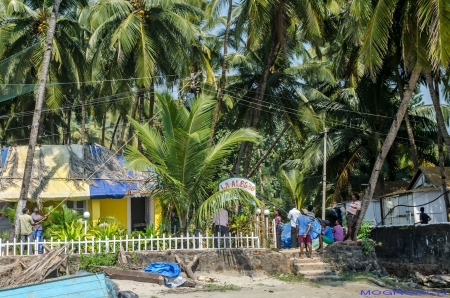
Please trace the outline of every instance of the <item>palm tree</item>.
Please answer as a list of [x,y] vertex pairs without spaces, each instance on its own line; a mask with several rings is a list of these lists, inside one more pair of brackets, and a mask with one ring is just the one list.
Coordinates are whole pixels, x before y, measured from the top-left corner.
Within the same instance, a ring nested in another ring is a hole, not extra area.
[[[135,169],[154,171],[159,181],[160,185],[156,196],[167,209],[175,209],[181,222],[182,232],[186,232],[189,218],[193,218],[192,214],[206,201],[208,203],[200,208],[205,212],[217,205],[221,206],[228,201],[224,191],[215,192],[215,181],[223,175],[222,163],[224,158],[230,155],[238,144],[245,141],[252,142],[257,142],[260,137],[256,132],[250,129],[242,129],[227,133],[213,146],[209,145],[215,102],[208,98],[201,97],[193,102],[190,106],[190,111],[182,105],[177,104],[168,94],[158,94],[157,98],[161,113],[160,117],[162,125],[161,130],[138,123],[130,118],[143,145],[142,153],[136,147],[128,146],[125,155],[128,164]],[[251,198],[244,195],[244,201]]]
[[[450,49],[448,43],[442,43],[443,39],[447,42],[449,38],[446,33],[450,24],[444,21],[448,11],[444,6],[438,5],[436,1],[431,0],[415,1],[404,1],[400,2],[393,0],[389,1],[378,1],[364,4],[371,13],[364,24],[365,38],[361,48],[362,58],[369,73],[373,78],[382,67],[385,57],[389,55],[389,42],[393,37],[391,32],[402,32],[399,42],[405,69],[409,69],[411,73],[407,88],[404,92],[402,100],[394,120],[377,157],[362,204],[362,211],[355,228],[355,238],[361,224],[373,194],[381,168],[403,120],[422,70],[435,69],[442,67],[446,68],[450,61]],[[433,34],[426,33],[433,32]]]

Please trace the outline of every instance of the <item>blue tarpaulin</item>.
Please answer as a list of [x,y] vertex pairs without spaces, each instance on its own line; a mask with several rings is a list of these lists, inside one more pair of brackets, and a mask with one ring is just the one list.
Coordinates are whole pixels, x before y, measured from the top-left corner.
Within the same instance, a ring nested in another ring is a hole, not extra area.
[[291,237],[291,224],[289,223],[285,224],[284,224],[282,228],[281,238],[282,244],[282,248],[291,248],[292,244]]
[[10,147],[3,147],[5,148],[0,148],[0,154],[1,164],[1,168],[5,168],[5,166],[8,154],[9,148]]
[[[132,184],[128,184],[124,182],[115,181],[113,184],[111,181],[103,180],[96,180],[96,185],[90,185],[89,189],[90,191],[90,199],[103,199],[107,198],[118,199],[124,198],[128,191],[139,190],[139,189],[136,183]],[[90,145],[92,153],[95,155],[101,155],[102,153],[99,147],[95,145]],[[123,156],[118,155],[113,158],[117,158],[118,163],[122,166],[124,166],[124,160]],[[101,178],[97,172],[94,176],[96,178]],[[133,172],[129,170],[129,175],[133,177]]]
[[179,265],[175,263],[158,262],[154,262],[154,263],[149,264],[143,271],[162,275],[164,277],[171,278],[175,278],[179,275],[181,271]]

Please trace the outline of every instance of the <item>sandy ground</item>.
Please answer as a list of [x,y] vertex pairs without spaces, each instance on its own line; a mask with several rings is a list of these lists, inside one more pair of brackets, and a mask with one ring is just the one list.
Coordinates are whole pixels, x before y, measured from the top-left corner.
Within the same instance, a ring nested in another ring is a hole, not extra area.
[[[289,297],[302,298],[321,297],[340,298],[363,297],[360,293],[361,290],[386,290],[380,287],[364,281],[358,282],[343,282],[323,283],[305,282],[287,283],[272,277],[261,275],[250,277],[232,273],[225,274],[196,272],[196,276],[202,275],[217,278],[221,281],[213,284],[219,285],[232,284],[242,288],[236,291],[217,292],[205,291],[200,288],[184,288],[170,289],[164,286],[153,284],[122,280],[114,280],[121,290],[130,290],[138,294],[140,298],[171,298],[196,297],[203,298],[207,297],[230,298],[275,297]],[[382,297],[382,294],[377,297]]]

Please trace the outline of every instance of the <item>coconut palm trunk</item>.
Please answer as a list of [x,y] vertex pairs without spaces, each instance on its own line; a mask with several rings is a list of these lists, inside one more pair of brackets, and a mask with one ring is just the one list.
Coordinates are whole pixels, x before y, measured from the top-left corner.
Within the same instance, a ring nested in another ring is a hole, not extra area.
[[22,215],[22,209],[25,207],[31,183],[33,168],[33,164],[35,149],[37,142],[38,133],[42,107],[44,102],[46,84],[50,62],[55,31],[58,12],[61,1],[59,0],[55,0],[50,19],[49,26],[46,37],[45,44],[46,44],[39,81],[38,92],[37,90],[35,109],[33,116],[28,149],[27,154],[22,182],[21,190],[13,224],[12,224],[8,240],[14,240],[20,233],[19,216]]
[[[444,147],[443,141],[445,140],[443,135],[448,134],[444,123],[444,129],[440,126],[438,120],[437,132],[438,130],[438,142],[439,164],[443,192],[447,211],[450,206],[449,196],[447,192],[446,176],[445,171],[445,160],[443,147]],[[436,115],[437,120],[438,118],[438,113],[440,113],[441,121],[444,122],[442,111],[440,106],[439,97],[440,99],[439,92],[439,87],[437,79],[433,82],[430,72],[428,73],[424,76],[426,76],[427,83],[432,100]],[[450,150],[450,148],[446,144],[447,152]]]
[[212,131],[210,143],[212,143],[214,137],[215,129],[219,117],[220,107],[221,107],[225,91],[226,79],[227,61],[228,45],[230,29],[231,25],[232,5],[232,0],[229,0],[229,5],[227,15],[227,21],[224,39],[224,49],[222,65],[222,71],[220,83],[220,88],[214,113],[212,125],[211,130]]
[[369,181],[369,183],[362,201],[361,212],[356,224],[353,240],[356,240],[358,232],[374,193],[375,188],[383,163],[396,137],[398,131],[401,125],[402,120],[403,120],[407,110],[415,88],[421,72],[421,68],[419,66],[414,69],[409,80],[408,87],[405,91],[402,100],[387,136],[384,141],[375,163]]
[[427,72],[425,75],[430,94],[435,111],[436,118],[438,127],[440,129],[445,145],[447,148],[447,153],[450,158],[450,137],[447,131],[441,108],[438,94],[438,90],[439,86],[433,82],[433,79],[431,73]]
[[118,127],[120,122],[121,116],[119,115],[116,121],[113,132],[109,148],[111,151],[114,141],[117,130]]
[[[418,171],[417,170],[419,166],[419,162],[417,150],[417,147],[415,143],[414,135],[412,126],[410,121],[409,116],[408,110],[407,109],[404,119],[407,130],[408,139],[410,144],[410,148],[413,162],[414,171]],[[397,68],[395,68],[395,72],[397,81],[398,91],[399,89],[400,98],[403,98],[404,94],[404,88],[402,79]]]
[[[266,87],[270,72],[270,70],[273,66],[278,55],[281,45],[277,40],[277,39],[274,35],[271,40],[271,44],[269,53],[262,77],[258,85],[258,87],[255,93],[253,108],[254,110],[251,127],[257,129],[259,122],[261,110],[262,101],[265,93]],[[243,176],[247,177],[249,170],[253,149],[253,143],[247,144],[247,149],[246,158],[244,163]]]

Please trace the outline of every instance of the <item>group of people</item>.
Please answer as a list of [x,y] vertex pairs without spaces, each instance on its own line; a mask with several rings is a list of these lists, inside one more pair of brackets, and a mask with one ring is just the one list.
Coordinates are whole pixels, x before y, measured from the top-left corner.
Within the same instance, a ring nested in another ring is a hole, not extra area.
[[[43,237],[43,231],[42,222],[47,219],[48,215],[42,216],[38,214],[38,207],[33,207],[31,216],[29,208],[23,208],[22,211],[23,214],[19,217],[20,228],[21,242],[31,242],[35,240],[42,243]],[[42,244],[38,244],[38,253],[42,255]],[[27,249],[27,246],[24,247]]]
[[[304,247],[309,253],[309,257],[312,257],[312,238],[319,238],[319,246],[316,251],[320,252],[323,251],[324,243],[328,245],[333,243],[347,240],[351,241],[356,223],[361,211],[361,203],[359,200],[359,195],[355,192],[352,196],[352,202],[346,212],[346,218],[348,230],[346,238],[344,238],[344,230],[342,226],[342,218],[337,219],[333,228],[330,227],[330,222],[327,220],[321,220],[321,228],[320,232],[314,230],[315,215],[313,212],[313,206],[309,205],[306,209],[298,210],[294,204],[288,214],[289,221],[290,219],[292,248],[300,247],[300,257],[304,257]],[[277,248],[281,249],[281,230],[282,222],[280,214],[275,210],[275,220],[277,235]],[[318,237],[314,237],[316,233]]]

